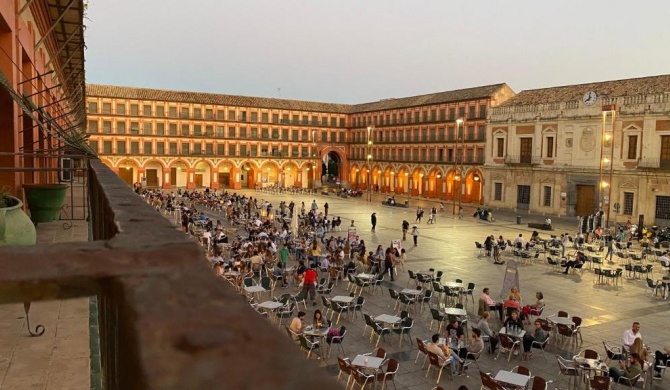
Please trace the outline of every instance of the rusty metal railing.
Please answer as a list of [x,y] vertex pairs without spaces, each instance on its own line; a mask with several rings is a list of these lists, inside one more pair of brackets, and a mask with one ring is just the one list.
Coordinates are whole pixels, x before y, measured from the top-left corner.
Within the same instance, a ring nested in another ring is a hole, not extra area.
[[257,314],[228,286],[215,277],[208,266],[199,247],[133,193],[130,188],[97,159],[89,162],[89,192],[92,232],[95,242],[0,248],[0,303],[4,303],[97,296],[99,304],[99,324],[102,385],[104,389],[283,389],[307,388],[334,389],[340,388],[325,372],[305,360],[304,356],[279,330]]

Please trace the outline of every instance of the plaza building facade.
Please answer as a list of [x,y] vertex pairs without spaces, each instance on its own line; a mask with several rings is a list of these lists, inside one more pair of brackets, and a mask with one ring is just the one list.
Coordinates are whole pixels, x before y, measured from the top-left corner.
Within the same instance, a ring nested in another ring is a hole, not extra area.
[[140,182],[147,187],[226,188],[235,189],[271,185],[311,188],[328,183],[365,189],[378,188],[387,193],[420,195],[433,198],[450,199],[462,193],[462,202],[479,202],[483,193],[483,172],[486,117],[490,109],[514,95],[513,91],[503,84],[353,105],[314,102],[89,84],[87,89],[89,145],[127,183]]
[[488,206],[549,215],[586,216],[602,210],[607,224],[631,222],[637,223],[641,215],[646,223],[667,224],[670,220],[670,75],[657,76],[523,91],[490,112],[487,134],[484,179],[489,185],[486,191],[486,202]]

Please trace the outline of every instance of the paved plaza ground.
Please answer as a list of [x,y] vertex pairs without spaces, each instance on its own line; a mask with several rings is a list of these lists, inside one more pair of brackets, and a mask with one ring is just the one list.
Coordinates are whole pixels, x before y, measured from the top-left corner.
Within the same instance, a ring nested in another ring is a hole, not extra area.
[[[584,319],[582,327],[583,343],[553,339],[547,349],[546,360],[537,350],[529,361],[522,361],[515,355],[509,363],[502,357],[496,361],[491,355],[481,354],[480,365],[482,370],[494,374],[521,364],[527,365],[533,373],[551,381],[549,388],[569,388],[566,379],[558,376],[556,354],[568,359],[585,348],[593,349],[605,356],[603,341],[618,345],[624,330],[630,328],[633,321],[639,321],[644,342],[655,350],[670,344],[670,334],[667,330],[670,301],[651,297],[644,281],[624,279],[621,286],[593,284],[593,270],[584,270],[583,275],[567,275],[549,270],[542,256],[534,265],[519,265],[520,287],[525,303],[532,303],[536,291],[543,291],[546,305],[542,318],[562,310]],[[440,212],[435,225],[420,224],[419,246],[414,248],[409,240],[403,243],[408,251],[407,269],[418,271],[433,268],[444,271],[443,281],[452,281],[458,278],[476,284],[475,305],[469,299],[467,309],[471,321],[477,322],[476,308],[477,300],[483,287],[489,287],[493,298],[498,300],[506,267],[492,264],[492,258],[478,257],[474,243],[491,234],[511,239],[522,232],[527,239],[532,231],[525,224],[528,220],[539,222],[544,220],[543,216],[523,215],[523,225],[516,225],[516,212],[494,211],[496,223],[481,222],[474,219],[470,208],[466,208],[464,220],[454,219],[448,203],[444,214]],[[413,223],[417,204],[425,208],[432,207],[435,203],[428,200],[411,199],[409,209],[381,205],[384,195],[374,195],[371,204],[360,198],[348,199],[319,195],[308,196],[241,191],[249,195],[270,201],[276,209],[280,200],[295,201],[299,205],[302,200],[309,209],[312,199],[316,199],[321,211],[326,200],[330,207],[329,215],[343,218],[343,231],[332,233],[346,235],[346,227],[354,219],[358,235],[365,240],[367,247],[373,249],[379,244],[387,247],[392,240],[401,238],[401,223],[404,218]],[[426,380],[426,371],[421,369],[421,363],[413,364],[417,353],[415,338],[427,339],[435,332],[428,329],[431,317],[428,309],[409,313],[415,319],[411,343],[404,341],[402,348],[398,348],[398,337],[394,334],[379,343],[390,356],[401,363],[396,383],[399,389],[432,389],[435,384],[434,370]],[[367,337],[362,337],[364,322],[360,316],[352,321],[344,317],[339,322],[348,328],[344,348],[346,356],[351,358],[374,349]],[[366,294],[364,311],[374,316],[393,312],[390,295],[385,287],[384,293]],[[456,377],[452,383],[448,375],[443,375],[439,385],[454,389],[463,384],[471,389],[480,388],[480,379],[475,365],[467,371],[468,377]],[[551,216],[557,232],[575,232],[577,227],[576,217],[558,218]],[[318,363],[328,372],[336,376],[338,372],[335,349],[330,359]],[[655,389],[670,388],[670,376],[663,381],[653,380],[650,386]],[[401,271],[394,283],[401,288],[408,285],[408,274]],[[376,211],[378,220],[376,233],[371,232],[370,215]],[[331,295],[346,295],[346,283],[340,283]],[[496,331],[501,325],[496,317],[491,324]],[[311,321],[314,308],[308,306],[307,319]],[[660,279],[660,269],[653,276]],[[542,231],[541,236],[548,239],[548,234]]]

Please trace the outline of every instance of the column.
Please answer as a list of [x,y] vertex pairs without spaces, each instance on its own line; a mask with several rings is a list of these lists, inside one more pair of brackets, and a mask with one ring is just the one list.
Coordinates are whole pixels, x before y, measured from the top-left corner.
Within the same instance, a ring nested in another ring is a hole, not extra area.
[[219,177],[219,170],[217,169],[211,169],[210,184],[210,188],[213,189],[218,189],[220,188]]
[[188,167],[186,171],[187,178],[187,186],[186,184],[187,189],[194,189],[196,188],[195,181],[195,168]]
[[300,169],[298,169],[296,173],[295,181],[294,182],[294,186],[301,188],[303,187],[302,182],[303,171]]
[[240,177],[241,173],[239,169],[233,166],[230,170],[230,174],[231,188],[237,190],[241,189],[241,181]]
[[170,189],[171,187],[170,179],[171,173],[171,168],[167,167],[169,168],[163,168],[162,171],[162,188],[165,189]]

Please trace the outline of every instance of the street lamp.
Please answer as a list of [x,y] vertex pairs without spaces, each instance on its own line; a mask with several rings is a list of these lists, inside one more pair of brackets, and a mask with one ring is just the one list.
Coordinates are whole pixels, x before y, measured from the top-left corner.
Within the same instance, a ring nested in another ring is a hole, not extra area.
[[312,133],[312,156],[314,160],[314,164],[312,166],[313,170],[312,171],[312,178],[313,176],[312,184],[312,188],[315,193],[316,189],[316,168],[315,170],[316,164],[316,144],[315,137],[316,131],[314,128],[311,133]]
[[409,182],[409,174],[407,171],[404,173],[405,179],[405,185],[407,188],[407,200],[409,206],[410,192],[411,190]]
[[[600,154],[599,167],[598,192],[599,211],[601,210],[604,202],[603,195],[605,188],[608,188],[607,204],[604,227],[608,229],[609,225],[610,206],[612,201],[611,197],[612,191],[613,172],[614,162],[614,136],[613,138],[615,124],[617,105],[606,105],[602,107],[602,134]],[[603,171],[606,165],[609,170],[608,174],[609,178],[607,182],[603,180]],[[606,129],[607,117],[611,115],[611,129]],[[605,144],[609,144],[610,152],[609,159],[605,154]]]
[[356,168],[356,187],[357,191],[359,189],[360,179],[360,169],[358,168]]
[[[390,177],[389,192],[393,191],[394,194],[395,192],[395,188],[396,186],[394,182],[394,178],[395,172],[393,171],[390,172]],[[393,187],[392,189],[391,191],[391,187]]]
[[[459,212],[461,205],[461,198],[460,191],[461,193],[460,175],[462,174],[463,166],[463,156],[461,155],[459,168],[459,154],[460,144],[464,142],[464,137],[460,134],[460,129],[464,122],[462,118],[456,120],[456,141],[454,164],[454,179],[452,185],[452,213],[455,217],[456,213],[456,202],[455,198],[456,194],[456,182],[459,181],[458,192],[458,200]],[[463,128],[464,131],[464,125]]]
[[368,201],[371,202],[372,200],[372,196],[371,177],[372,173],[371,168],[371,158],[372,160],[371,148],[373,143],[371,138],[371,134],[374,129],[374,126],[367,126],[367,156],[368,178]]

